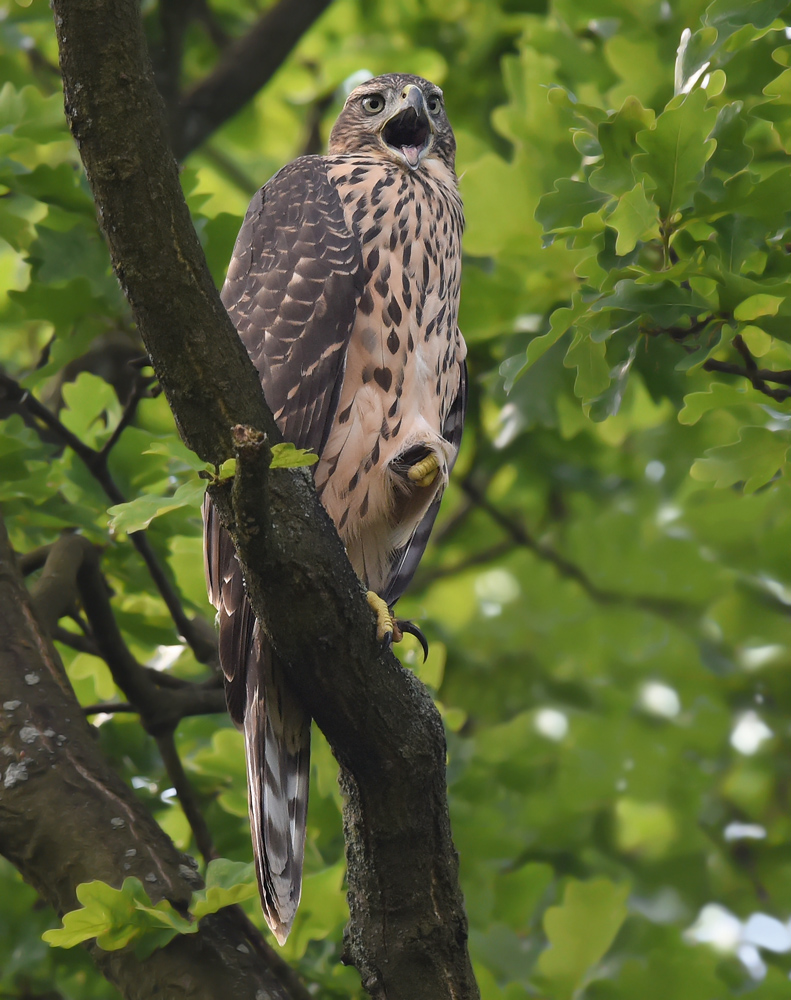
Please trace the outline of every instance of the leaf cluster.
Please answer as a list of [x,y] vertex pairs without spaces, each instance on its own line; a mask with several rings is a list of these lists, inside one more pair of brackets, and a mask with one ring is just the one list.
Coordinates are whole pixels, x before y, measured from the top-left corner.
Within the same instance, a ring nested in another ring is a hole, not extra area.
[[[219,284],[250,194],[285,161],[322,145],[352,73],[400,70],[428,75],[443,87],[458,140],[458,165],[467,219],[461,325],[468,342],[472,389],[465,445],[430,548],[400,614],[418,620],[432,642],[427,663],[407,638],[401,658],[433,690],[448,736],[449,802],[469,915],[471,951],[484,1000],[617,1000],[746,996],[768,1000],[788,994],[791,871],[788,848],[789,568],[789,256],[791,209],[788,8],[778,0],[658,2],[337,1],[311,29],[263,92],[186,160],[181,179],[213,273]],[[79,532],[99,547],[115,619],[130,657],[165,685],[211,685],[213,676],[195,632],[212,621],[201,572],[200,504],[205,468],[182,445],[166,405],[141,363],[143,351],[115,279],[64,121],[49,11],[36,0],[0,21],[0,419],[0,504],[34,589],[48,551],[64,533]],[[55,634],[66,670],[108,756],[181,850],[226,858],[203,867],[207,889],[193,895],[191,917],[147,898],[144,882],[87,883],[62,927],[4,863],[0,870],[0,991],[15,997],[57,988],[65,998],[111,997],[80,949],[50,948],[96,936],[101,946],[153,948],[197,926],[197,918],[235,900],[262,925],[246,874],[250,852],[241,739],[222,715],[185,717],[171,736],[186,781],[167,763],[167,745],[147,734],[100,650],[76,595]],[[346,910],[340,802],[334,759],[315,734],[303,901],[284,955],[322,996],[362,997],[358,976],[340,964]],[[182,48],[185,87],[212,69],[221,44],[256,22],[257,5],[215,0],[209,22],[191,22]],[[143,5],[153,46],[161,40],[157,6]],[[304,464],[310,457],[283,453],[277,461]]]

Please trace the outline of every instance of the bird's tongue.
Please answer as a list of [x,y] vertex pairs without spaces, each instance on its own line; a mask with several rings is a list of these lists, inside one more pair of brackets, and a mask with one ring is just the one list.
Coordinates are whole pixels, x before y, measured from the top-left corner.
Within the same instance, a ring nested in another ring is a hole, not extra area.
[[401,150],[408,164],[412,167],[416,167],[418,164],[420,151],[422,147],[411,145],[403,145]]

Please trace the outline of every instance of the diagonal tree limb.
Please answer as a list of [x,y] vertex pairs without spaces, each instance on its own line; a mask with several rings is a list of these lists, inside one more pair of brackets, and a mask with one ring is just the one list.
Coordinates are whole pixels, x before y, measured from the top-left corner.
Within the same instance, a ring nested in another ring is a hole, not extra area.
[[[114,505],[124,503],[126,499],[110,473],[108,462],[110,450],[107,445],[100,451],[94,450],[68,429],[57,416],[12,378],[0,372],[0,399],[7,400],[17,411],[33,419],[33,425],[38,427],[40,422],[49,429],[57,440],[74,451]],[[145,531],[130,532],[128,536],[142,558],[157,589],[171,615],[179,636],[186,641],[199,661],[204,663],[216,661],[216,640],[200,617],[188,619],[180,598],[150,543]],[[125,412],[127,422],[132,419],[137,404],[134,395]],[[115,433],[110,440],[118,441]]]
[[[75,886],[97,879],[119,886],[127,874],[140,879],[155,902],[165,897],[181,908],[201,881],[140,802],[105,760],[68,683],[56,652],[38,621],[16,566],[15,556],[0,518],[0,706],[0,740],[4,749],[0,787],[0,850],[60,915],[76,907]],[[265,964],[253,956],[248,935],[228,913],[221,912],[203,920],[195,935],[181,935],[143,961],[130,949],[104,951],[92,943],[90,951],[99,968],[127,1000],[149,1000],[153,996],[184,997],[199,1000],[233,997],[237,1000],[295,1000],[296,996],[283,988]]]
[[[425,688],[376,644],[373,617],[333,526],[304,470],[264,472],[251,468],[247,485],[233,494],[227,483],[212,488],[212,495],[237,546],[252,605],[304,705],[324,732],[342,766],[351,917],[345,950],[372,996],[392,1000],[466,1000],[478,997],[467,949],[467,927],[458,880],[458,862],[451,838],[445,784],[445,740],[441,720]],[[117,275],[132,305],[141,335],[186,442],[206,461],[218,464],[234,454],[233,427],[240,424],[277,441],[281,438],[262,396],[257,375],[218,298],[181,193],[174,159],[168,147],[162,103],[155,90],[135,0],[54,0],[67,114],[94,192]]]
[[61,638],[58,621],[79,602],[83,604],[90,628],[92,645],[84,650],[104,658],[118,688],[123,692],[139,714],[147,731],[156,736],[173,731],[182,718],[192,715],[225,712],[224,696],[220,688],[185,682],[173,684],[174,677],[162,682],[168,676],[146,668],[137,662],[126,644],[115,620],[106,583],[101,572],[98,551],[83,535],[65,534],[49,548],[41,575],[32,590],[31,597],[40,619],[50,635]]
[[260,19],[246,35],[226,48],[219,63],[212,73],[184,96],[173,116],[174,125],[173,148],[180,161],[200,145],[221,125],[243,108],[272,77],[305,32],[330,4],[331,0],[278,0]]

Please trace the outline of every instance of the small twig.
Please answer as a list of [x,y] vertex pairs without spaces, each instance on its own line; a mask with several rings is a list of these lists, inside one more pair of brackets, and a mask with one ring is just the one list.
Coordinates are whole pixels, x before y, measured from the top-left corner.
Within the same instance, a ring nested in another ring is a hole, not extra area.
[[[13,403],[53,431],[61,443],[71,448],[83,462],[109,498],[115,504],[125,503],[126,499],[110,474],[107,462],[109,452],[106,447],[101,453],[86,445],[77,437],[46,407],[10,377],[0,373],[0,397]],[[130,532],[128,537],[146,564],[150,575],[174,622],[178,633],[190,646],[199,662],[206,663],[216,659],[216,645],[201,634],[199,626],[188,618],[183,609],[180,598],[171,584],[144,531]]]
[[207,863],[217,856],[208,826],[199,806],[194,790],[188,778],[176,748],[172,731],[157,736],[156,740],[167,774],[175,789],[182,809],[193,833],[197,847],[204,859]]
[[421,589],[441,579],[456,575],[474,567],[488,564],[512,552],[515,545],[512,540],[508,539],[488,548],[472,554],[450,566],[441,566],[418,573],[412,585],[413,589]]
[[731,363],[708,359],[702,366],[706,371],[734,375],[748,379],[756,390],[778,402],[783,402],[791,397],[791,389],[772,389],[765,383],[772,382],[782,385],[791,385],[791,371],[775,371],[760,369],[752,371],[747,368]]
[[233,159],[207,141],[201,151],[201,155],[216,167],[219,173],[226,179],[232,183],[249,198],[261,185],[263,178],[257,180],[248,175]]
[[134,418],[140,402],[147,394],[149,386],[153,380],[142,376],[138,374],[130,397],[126,404],[122,415],[117,425],[114,429],[110,437],[105,443],[99,453],[103,463],[106,463],[110,453],[120,438],[123,432],[130,424]]
[[84,714],[87,716],[102,714],[127,713],[138,713],[137,707],[128,702],[112,702],[108,703],[96,703],[83,708]]
[[791,370],[782,370],[776,371],[765,369],[759,369],[751,373],[747,369],[732,363],[718,361],[711,359],[702,366],[707,370],[723,372],[749,378],[756,377],[761,380],[781,385],[791,386]]
[[57,625],[51,629],[50,634],[54,640],[79,652],[98,657],[102,657],[94,640],[84,635],[72,632],[59,625]]
[[690,611],[687,605],[678,601],[641,595],[629,595],[602,588],[593,582],[583,569],[550,547],[540,543],[531,535],[522,523],[501,511],[487,499],[484,493],[468,478],[460,483],[464,492],[504,530],[516,544],[531,551],[538,557],[554,566],[561,576],[575,581],[597,603],[630,606],[666,617],[677,617],[687,615]]
[[[167,676],[140,665],[127,646],[113,614],[107,586],[101,572],[98,550],[83,536],[66,533],[53,545],[41,575],[31,593],[38,613],[54,637],[72,647],[101,657],[107,663],[116,685],[139,714],[146,730],[156,737],[174,730],[180,720],[187,716],[225,712],[224,692],[218,687],[186,682],[178,687],[162,680]],[[87,638],[68,632],[57,624],[80,599],[92,634]]]

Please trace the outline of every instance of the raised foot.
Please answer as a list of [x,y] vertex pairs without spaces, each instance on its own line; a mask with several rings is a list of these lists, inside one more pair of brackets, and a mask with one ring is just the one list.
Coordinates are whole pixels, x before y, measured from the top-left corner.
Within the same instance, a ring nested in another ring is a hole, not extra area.
[[368,603],[375,613],[377,618],[377,638],[384,648],[389,648],[393,642],[400,642],[404,633],[409,633],[418,639],[424,654],[424,663],[427,657],[429,649],[427,641],[421,629],[411,621],[395,618],[386,602],[373,591],[368,591],[366,595]]
[[409,479],[418,486],[425,487],[432,485],[439,471],[439,460],[435,454],[431,453],[428,457],[410,467],[407,474]]

